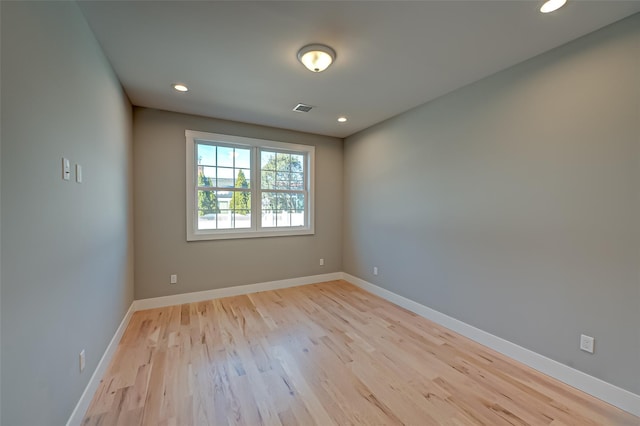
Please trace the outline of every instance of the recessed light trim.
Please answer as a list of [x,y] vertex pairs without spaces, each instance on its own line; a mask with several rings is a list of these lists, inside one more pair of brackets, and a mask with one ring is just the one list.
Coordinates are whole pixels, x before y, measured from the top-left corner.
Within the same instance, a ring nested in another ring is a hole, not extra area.
[[326,70],[336,59],[336,52],[331,47],[321,44],[311,44],[303,47],[298,51],[297,56],[298,60],[309,70],[316,73]]
[[344,123],[348,121],[347,117],[342,116],[338,118],[337,121],[341,123]]
[[176,83],[172,85],[173,89],[179,92],[187,92],[189,91],[188,87],[184,84],[180,83]]
[[550,13],[557,10],[562,7],[566,4],[567,0],[548,0],[541,6],[540,11],[542,13]]

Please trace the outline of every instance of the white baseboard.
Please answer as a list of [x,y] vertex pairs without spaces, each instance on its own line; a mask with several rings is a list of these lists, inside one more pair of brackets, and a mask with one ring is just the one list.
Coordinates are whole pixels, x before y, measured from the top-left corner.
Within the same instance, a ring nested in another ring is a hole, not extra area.
[[342,279],[342,272],[335,272],[326,274],[310,276],[274,281],[208,290],[204,291],[179,294],[138,300],[134,301],[135,311],[157,308],[168,306],[197,302],[226,297],[248,294],[263,291],[273,290],[316,283]]
[[343,273],[343,279],[365,290],[456,332],[534,369],[630,413],[640,417],[640,396],[582,372],[515,344],[439,312],[416,302],[346,273]]
[[135,300],[129,308],[112,338],[91,377],[81,396],[66,425],[69,426],[79,426],[81,423],[94,395],[97,390],[101,380],[106,371],[117,348],[121,338],[124,333],[135,310],[134,308]]

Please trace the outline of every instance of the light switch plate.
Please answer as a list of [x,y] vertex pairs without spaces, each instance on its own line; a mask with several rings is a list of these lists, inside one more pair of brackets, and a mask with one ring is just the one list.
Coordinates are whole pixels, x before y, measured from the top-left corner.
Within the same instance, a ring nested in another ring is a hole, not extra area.
[[85,351],[84,349],[80,352],[79,357],[79,367],[81,373],[85,368],[86,362],[85,355]]
[[76,182],[78,183],[82,183],[82,166],[78,164],[76,164]]
[[69,159],[63,157],[62,160],[62,174],[63,180],[70,180],[70,175],[71,173],[70,168],[70,164]]

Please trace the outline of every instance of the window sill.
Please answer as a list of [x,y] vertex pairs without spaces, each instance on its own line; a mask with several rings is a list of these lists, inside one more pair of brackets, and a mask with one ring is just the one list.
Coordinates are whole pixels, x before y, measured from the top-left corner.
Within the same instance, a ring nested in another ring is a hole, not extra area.
[[301,236],[304,235],[314,235],[315,233],[313,229],[305,228],[300,229],[290,230],[284,230],[280,229],[271,231],[248,231],[244,232],[240,231],[216,232],[215,233],[204,231],[187,232],[187,241],[225,240],[232,239],[260,238],[271,237]]

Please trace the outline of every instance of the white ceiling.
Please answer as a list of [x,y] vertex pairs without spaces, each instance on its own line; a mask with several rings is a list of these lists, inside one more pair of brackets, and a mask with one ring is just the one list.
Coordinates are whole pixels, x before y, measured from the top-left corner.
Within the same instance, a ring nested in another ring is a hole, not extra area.
[[[314,1],[280,2],[266,1],[79,1],[80,6],[103,48],[132,103],[137,105],[334,136],[344,137],[625,17],[640,11],[640,1],[570,1],[563,9],[547,15],[538,12],[541,1]],[[309,72],[295,59],[299,48],[310,43],[325,43],[337,51],[337,60],[326,72],[316,74]],[[298,113],[291,110],[299,101],[316,107],[309,113]],[[175,82],[184,82],[192,89],[186,94],[174,92],[170,85]],[[339,115],[346,115],[350,120],[343,124],[336,122]]]

